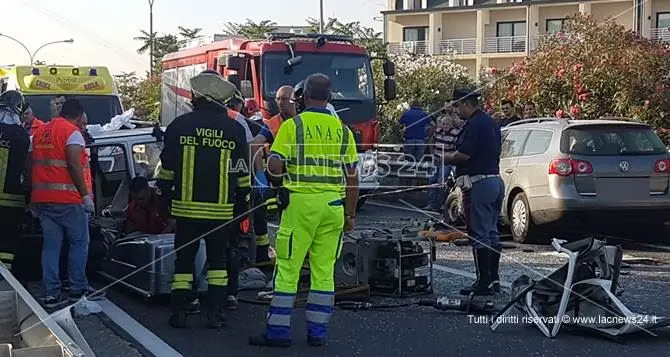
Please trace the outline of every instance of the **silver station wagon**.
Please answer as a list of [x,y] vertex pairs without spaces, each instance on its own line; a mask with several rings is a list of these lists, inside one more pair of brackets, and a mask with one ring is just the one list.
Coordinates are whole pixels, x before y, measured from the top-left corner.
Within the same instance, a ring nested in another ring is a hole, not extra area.
[[650,126],[633,121],[611,120],[573,120],[546,118],[520,120],[501,129],[503,142],[500,167],[501,175],[505,183],[505,199],[502,209],[503,221],[509,225],[514,240],[523,243],[543,243],[552,234],[565,230],[598,232],[604,227],[643,225],[661,225],[670,218],[670,195],[669,191],[670,155],[666,147]]

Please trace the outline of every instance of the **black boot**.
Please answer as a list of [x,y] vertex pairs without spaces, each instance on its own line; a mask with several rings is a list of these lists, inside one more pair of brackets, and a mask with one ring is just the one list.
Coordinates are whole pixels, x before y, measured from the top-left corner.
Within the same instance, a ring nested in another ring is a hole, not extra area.
[[476,270],[477,280],[469,287],[460,290],[460,295],[470,295],[474,293],[476,295],[492,295],[493,291],[490,286],[491,282],[490,277],[490,252],[489,248],[473,248],[473,254]]
[[207,322],[207,327],[213,329],[218,329],[223,327],[226,323],[225,317],[223,313],[223,306],[226,298],[227,288],[224,286],[212,285],[208,285],[208,289],[206,297],[205,311]]
[[169,325],[175,328],[187,328],[187,318],[190,300],[191,295],[189,290],[183,289],[178,290],[173,290],[171,294],[171,299],[170,303],[171,307],[171,315],[169,319]]
[[498,246],[491,250],[489,254],[490,260],[490,272],[491,286],[493,290],[497,293],[501,290],[500,286],[499,269],[499,264],[501,256],[502,247]]

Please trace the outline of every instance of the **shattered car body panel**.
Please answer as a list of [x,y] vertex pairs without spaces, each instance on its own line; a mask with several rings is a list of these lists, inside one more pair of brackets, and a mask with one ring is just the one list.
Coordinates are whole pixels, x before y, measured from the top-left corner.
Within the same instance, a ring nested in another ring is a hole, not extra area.
[[568,263],[541,280],[535,281],[524,275],[515,280],[512,286],[512,298],[506,307],[492,318],[490,328],[495,331],[515,309],[525,315],[528,321],[533,322],[546,337],[555,338],[562,326],[590,331],[612,339],[617,339],[625,335],[643,332],[647,333],[658,328],[670,326],[670,318],[632,312],[617,296],[618,280],[622,254],[620,247],[608,246],[604,241],[588,238],[580,241],[568,243],[554,239],[552,244],[556,250],[568,256]]

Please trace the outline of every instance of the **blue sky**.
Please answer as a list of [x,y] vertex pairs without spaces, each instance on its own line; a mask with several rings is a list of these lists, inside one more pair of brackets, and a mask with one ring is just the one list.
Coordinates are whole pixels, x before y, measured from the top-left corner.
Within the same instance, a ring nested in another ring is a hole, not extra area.
[[[143,75],[149,63],[148,55],[142,57],[135,52],[140,42],[132,40],[142,29],[149,30],[148,0],[118,0],[112,1],[88,0],[3,0],[12,2],[10,11],[0,20],[0,32],[16,38],[23,42],[32,52],[44,43],[72,38],[75,42],[71,44],[59,44],[46,47],[37,54],[36,59],[52,63],[79,65],[86,66],[91,65],[108,66],[113,73],[136,71]],[[225,22],[244,22],[246,17],[256,21],[270,19],[281,25],[302,25],[307,17],[319,18],[319,0],[291,0],[287,2],[274,0],[243,0],[239,1],[223,0],[154,0],[154,26],[156,33],[176,32],[178,26],[203,28],[203,33],[220,33]],[[384,8],[387,0],[324,0],[324,18],[336,17],[343,21],[359,21],[382,32],[383,23],[374,20]],[[29,64],[29,57],[25,49],[7,38],[0,37],[0,65],[18,64]]]

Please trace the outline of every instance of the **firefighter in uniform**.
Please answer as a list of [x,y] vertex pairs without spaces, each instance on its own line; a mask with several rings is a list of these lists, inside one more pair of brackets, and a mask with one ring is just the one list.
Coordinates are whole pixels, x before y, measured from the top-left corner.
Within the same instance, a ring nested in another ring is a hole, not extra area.
[[[269,254],[269,247],[270,241],[268,236],[267,221],[267,214],[277,210],[277,202],[276,193],[273,189],[269,188],[267,178],[265,173],[266,167],[266,160],[270,151],[270,147],[282,124],[286,120],[296,115],[296,107],[294,93],[294,88],[290,86],[283,86],[277,90],[275,100],[279,109],[279,113],[271,118],[263,120],[263,126],[259,134],[254,139],[252,145],[252,149],[254,153],[254,180],[256,189],[252,191],[252,199],[255,205],[260,205],[265,198],[266,205],[265,209],[259,209],[254,212],[253,219],[254,232],[256,237],[256,263],[261,263],[270,261]],[[298,88],[300,92],[303,90]]]
[[25,199],[22,178],[24,177],[30,141],[28,133],[21,125],[21,118],[25,109],[25,103],[23,95],[17,91],[6,91],[0,97],[0,223],[0,231],[2,235],[0,239],[0,263],[4,264],[7,269],[11,270],[18,237],[18,228],[25,210]]
[[[311,278],[306,308],[307,340],[310,345],[319,346],[326,342],[328,326],[334,307],[334,265],[341,251],[343,230],[353,230],[356,203],[358,198],[358,179],[356,174],[357,154],[353,133],[326,109],[331,91],[330,79],[322,74],[313,74],[306,79],[303,93],[305,110],[282,124],[272,146],[267,169],[274,178],[283,174],[283,186],[279,188],[281,219],[275,245],[277,255],[273,297],[270,306],[264,333],[249,338],[249,344],[263,346],[286,347],[291,345],[291,313],[295,300],[301,268],[308,252]],[[346,181],[347,196],[343,201],[340,192]]]
[[193,111],[176,118],[166,129],[158,182],[162,195],[171,195],[171,212],[176,220],[175,249],[175,270],[172,286],[170,325],[177,328],[186,328],[186,320],[193,280],[194,260],[198,250],[200,237],[206,239],[207,271],[208,288],[205,309],[209,328],[219,328],[224,325],[223,306],[228,286],[227,259],[228,241],[239,234],[240,224],[235,218],[248,210],[250,179],[248,167],[249,151],[243,127],[227,115],[225,101],[231,97],[235,89],[233,85],[214,73],[204,72],[191,79]]

